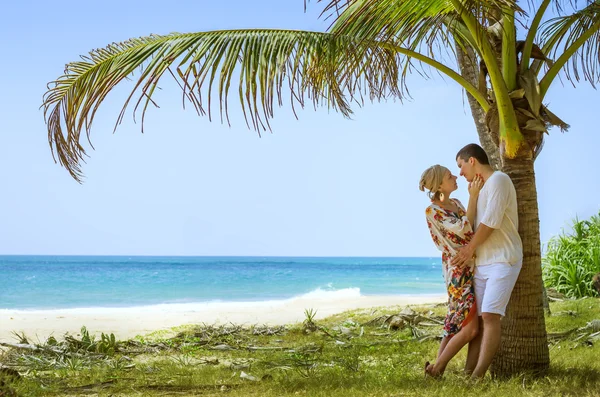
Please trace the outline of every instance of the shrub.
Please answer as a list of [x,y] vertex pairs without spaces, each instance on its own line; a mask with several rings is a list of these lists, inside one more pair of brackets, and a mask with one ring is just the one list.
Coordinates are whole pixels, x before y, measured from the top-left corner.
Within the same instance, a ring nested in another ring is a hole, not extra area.
[[587,220],[574,220],[572,234],[563,234],[554,237],[549,241],[547,251],[542,260],[544,281],[546,287],[552,287],[569,298],[580,298],[586,296],[598,296],[598,292],[593,288],[592,279],[595,274],[600,273],[600,213]]

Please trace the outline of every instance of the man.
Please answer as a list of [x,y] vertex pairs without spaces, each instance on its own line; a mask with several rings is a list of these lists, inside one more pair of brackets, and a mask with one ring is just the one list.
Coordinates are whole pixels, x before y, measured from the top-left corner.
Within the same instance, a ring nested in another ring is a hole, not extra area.
[[467,261],[475,256],[475,268],[474,285],[480,328],[479,334],[469,345],[465,371],[475,378],[483,378],[499,347],[501,336],[501,319],[505,314],[506,307],[522,266],[523,254],[522,242],[518,233],[518,221],[516,191],[510,178],[505,174],[490,167],[486,152],[479,145],[469,144],[457,153],[456,159],[461,175],[471,182],[476,175],[481,175],[485,183],[479,195],[474,227],[475,233],[469,244],[460,250],[452,260],[452,265],[464,266]]

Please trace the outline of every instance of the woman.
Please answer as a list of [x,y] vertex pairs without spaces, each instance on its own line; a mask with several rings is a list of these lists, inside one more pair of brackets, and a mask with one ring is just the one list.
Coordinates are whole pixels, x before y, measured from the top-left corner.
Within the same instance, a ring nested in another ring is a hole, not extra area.
[[[448,292],[448,310],[444,323],[443,337],[435,364],[425,363],[425,374],[436,377],[442,376],[448,363],[460,350],[463,346],[475,338],[478,332],[478,321],[473,284],[473,261],[461,268],[450,266],[451,259],[461,247],[467,244],[474,234],[472,226],[475,218],[478,196],[483,184],[482,176],[476,176],[469,186],[469,201],[467,211],[459,200],[450,198],[450,194],[458,188],[455,176],[445,167],[438,165],[434,165],[423,172],[420,183],[420,191],[427,189],[431,202],[426,211],[427,224],[436,247],[442,252],[442,262],[443,272]],[[473,369],[464,368],[467,373]]]

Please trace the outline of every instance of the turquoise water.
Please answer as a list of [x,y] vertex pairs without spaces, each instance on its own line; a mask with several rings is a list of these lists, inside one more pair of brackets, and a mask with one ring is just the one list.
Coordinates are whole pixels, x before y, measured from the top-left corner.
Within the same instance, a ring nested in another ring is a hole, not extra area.
[[309,295],[324,298],[337,296],[442,294],[445,290],[441,273],[441,260],[437,258],[348,258],[272,257],[139,257],[101,256],[0,256],[0,309],[48,309],[106,307],[131,307],[152,305],[209,302],[252,302],[280,300]]

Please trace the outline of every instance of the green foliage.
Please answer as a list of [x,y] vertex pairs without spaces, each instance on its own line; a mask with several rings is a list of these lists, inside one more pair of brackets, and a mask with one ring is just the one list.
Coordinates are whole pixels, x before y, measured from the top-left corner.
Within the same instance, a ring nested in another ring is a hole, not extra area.
[[110,356],[113,356],[118,348],[116,339],[114,334],[112,333],[109,335],[102,333],[101,338],[96,348],[96,351]]
[[[96,340],[96,337],[89,332],[85,326],[83,326],[80,331],[81,337],[80,341],[72,337],[68,337],[67,340],[70,344],[70,350],[73,351],[82,350],[99,353],[109,356],[114,356],[116,351],[118,350],[118,343],[113,332],[110,335],[102,333],[99,340]],[[54,340],[48,340],[47,344],[57,345],[56,339],[52,338]]]
[[549,243],[547,252],[543,259],[543,274],[546,287],[551,287],[570,298],[580,298],[586,296],[595,296],[599,295],[592,285],[592,279],[595,274],[600,273],[600,213],[587,220],[574,219],[572,234],[562,234],[551,239]]
[[304,329],[307,331],[314,331],[318,328],[316,325],[314,321],[317,313],[317,311],[311,308],[309,309],[305,309],[304,313],[305,315],[305,320],[303,321]]
[[81,343],[86,350],[92,350],[95,346],[95,337],[89,333],[89,332],[85,326],[84,325],[81,329]]

